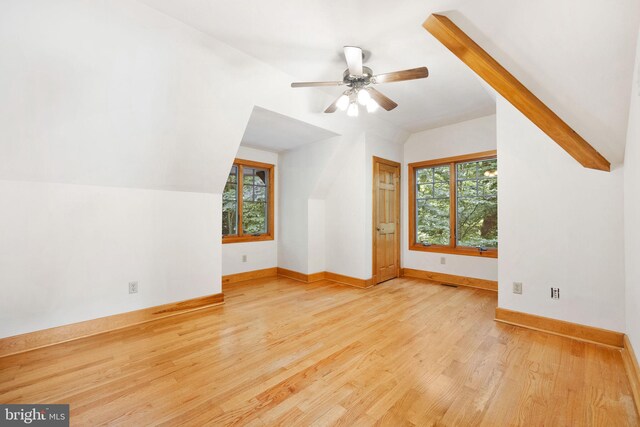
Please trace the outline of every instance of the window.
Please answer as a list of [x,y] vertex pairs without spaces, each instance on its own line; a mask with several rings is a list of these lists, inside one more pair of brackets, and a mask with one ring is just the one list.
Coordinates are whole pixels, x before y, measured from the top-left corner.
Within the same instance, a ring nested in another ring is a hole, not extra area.
[[416,250],[488,257],[497,257],[498,251],[497,206],[497,160],[495,151],[409,164],[409,249]]
[[244,160],[236,159],[232,167],[223,193],[222,224],[223,243],[245,242],[250,241],[273,240],[273,173],[274,169],[273,165]]

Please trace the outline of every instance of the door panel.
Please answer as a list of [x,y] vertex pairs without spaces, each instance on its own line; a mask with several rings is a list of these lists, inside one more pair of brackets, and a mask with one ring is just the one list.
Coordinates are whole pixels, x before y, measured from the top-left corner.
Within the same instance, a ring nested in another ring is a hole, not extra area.
[[400,229],[399,217],[400,205],[400,164],[382,159],[374,158],[373,171],[374,182],[373,195],[373,271],[376,284],[399,276],[400,265],[399,246],[400,239],[399,235]]

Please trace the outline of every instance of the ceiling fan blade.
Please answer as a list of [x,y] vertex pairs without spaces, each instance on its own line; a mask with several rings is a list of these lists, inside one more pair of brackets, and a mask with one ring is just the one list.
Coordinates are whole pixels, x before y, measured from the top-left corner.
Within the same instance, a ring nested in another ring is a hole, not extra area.
[[348,46],[344,46],[344,52],[345,58],[348,66],[349,72],[352,75],[361,76],[363,73],[363,68],[362,64],[363,60],[363,56],[362,49],[358,47]]
[[368,91],[372,99],[378,103],[381,107],[388,111],[392,110],[399,105],[383,94],[372,87],[368,87],[366,90]]
[[326,81],[324,82],[297,82],[291,83],[291,87],[293,88],[302,87],[314,87],[335,86],[339,86],[344,85],[344,81]]
[[417,68],[393,72],[382,74],[377,75],[372,77],[372,82],[377,84],[382,83],[386,83],[402,81],[408,80],[419,79],[428,77],[429,73],[427,67],[420,67]]
[[339,97],[331,104],[325,109],[324,113],[334,113],[337,109],[338,108],[337,105],[339,100],[342,96],[342,95]]

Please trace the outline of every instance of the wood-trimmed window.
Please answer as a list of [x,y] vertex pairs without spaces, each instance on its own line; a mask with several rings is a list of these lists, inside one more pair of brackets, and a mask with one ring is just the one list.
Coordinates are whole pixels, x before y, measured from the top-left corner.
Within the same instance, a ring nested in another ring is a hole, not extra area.
[[274,165],[241,159],[235,159],[226,184],[223,194],[222,221],[222,243],[228,243],[274,240]]
[[472,154],[408,164],[409,188],[409,250],[498,258],[497,203],[497,151],[489,151]]

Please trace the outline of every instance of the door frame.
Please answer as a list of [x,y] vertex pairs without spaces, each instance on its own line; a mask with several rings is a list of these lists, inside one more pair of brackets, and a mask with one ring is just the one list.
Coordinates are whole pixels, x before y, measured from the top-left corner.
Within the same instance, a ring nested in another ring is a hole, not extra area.
[[381,163],[389,166],[398,167],[398,187],[396,193],[396,207],[398,212],[396,229],[397,241],[396,245],[397,253],[396,261],[397,269],[397,277],[400,277],[401,267],[400,268],[401,254],[401,219],[402,215],[401,206],[402,168],[401,163],[375,156],[372,156],[372,199],[371,203],[372,209],[372,277],[373,285],[378,285],[376,263],[377,265],[377,244],[376,225],[377,221],[376,198],[377,197],[376,190],[377,185],[376,180],[376,163]]

